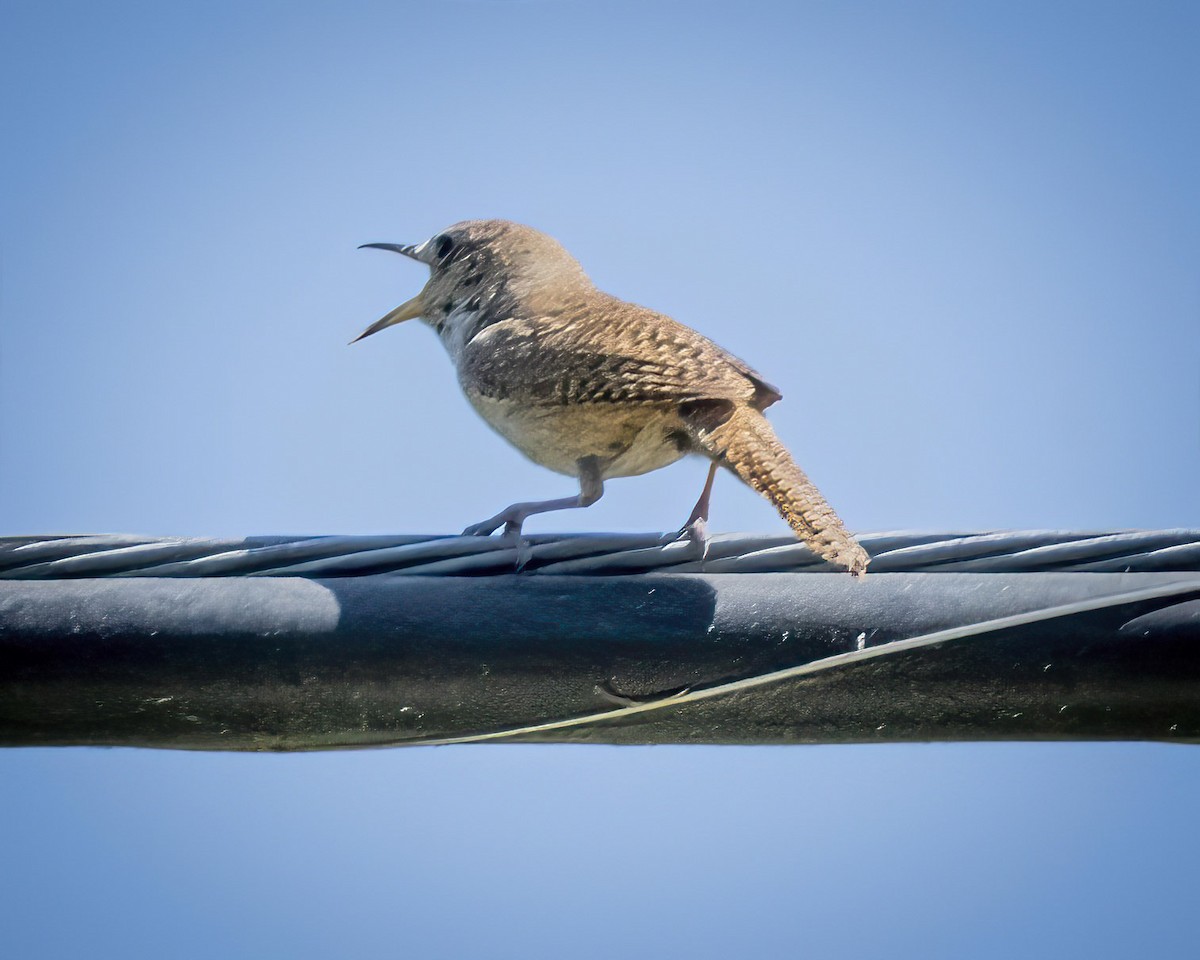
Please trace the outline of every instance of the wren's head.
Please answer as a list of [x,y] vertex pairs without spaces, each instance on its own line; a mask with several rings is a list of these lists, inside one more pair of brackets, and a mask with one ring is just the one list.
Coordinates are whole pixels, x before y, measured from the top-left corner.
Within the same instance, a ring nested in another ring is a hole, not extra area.
[[418,245],[371,243],[362,247],[391,250],[429,265],[432,276],[420,293],[367,328],[354,342],[404,320],[421,318],[445,338],[454,333],[461,343],[484,326],[526,310],[553,311],[555,302],[593,287],[578,262],[552,237],[526,226],[501,220],[479,220],[459,222]]

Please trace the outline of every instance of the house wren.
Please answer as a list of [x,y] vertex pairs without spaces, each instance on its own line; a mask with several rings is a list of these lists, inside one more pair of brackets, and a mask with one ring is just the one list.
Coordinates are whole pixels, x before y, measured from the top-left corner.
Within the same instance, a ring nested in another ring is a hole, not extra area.
[[419,317],[435,330],[450,355],[466,398],[490,426],[536,463],[580,480],[579,496],[515,504],[464,531],[466,535],[489,535],[501,526],[514,535],[531,514],[591,505],[602,496],[604,479],[638,475],[667,465],[692,452],[712,459],[704,489],[684,529],[703,538],[715,468],[722,464],[764,496],[815,553],[855,574],[864,573],[870,558],[779,441],[762,412],[782,395],[746,364],[695,331],[666,316],[598,291],[575,259],[554,238],[529,227],[498,219],[460,222],[418,245],[374,243],[363,246],[394,251],[429,265],[432,275],[422,291],[366,329],[354,342],[397,323]]

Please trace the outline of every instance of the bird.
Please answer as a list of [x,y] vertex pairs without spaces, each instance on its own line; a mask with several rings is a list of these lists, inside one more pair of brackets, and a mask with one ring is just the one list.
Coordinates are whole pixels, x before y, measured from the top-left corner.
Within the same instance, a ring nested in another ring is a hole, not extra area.
[[644,474],[697,452],[711,460],[704,488],[680,534],[704,541],[714,476],[721,465],[768,499],[804,543],[821,558],[858,576],[865,573],[870,557],[790,455],[763,413],[783,395],[754,369],[700,333],[667,316],[598,290],[577,260],[554,237],[528,226],[496,218],[458,222],[419,244],[367,243],[359,247],[395,252],[429,266],[430,279],[419,293],[365,329],[351,344],[407,320],[419,318],[436,332],[453,362],[461,388],[471,405],[495,431],[537,464],[579,480],[579,495],[542,501],[518,502],[463,531],[465,536],[486,536],[503,527],[505,535],[519,537],[525,519],[536,514],[590,506],[602,497],[604,480]]

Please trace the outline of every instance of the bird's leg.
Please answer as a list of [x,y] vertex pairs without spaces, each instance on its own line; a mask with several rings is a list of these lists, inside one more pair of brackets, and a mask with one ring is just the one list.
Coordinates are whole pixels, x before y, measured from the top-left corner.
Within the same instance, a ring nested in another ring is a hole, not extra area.
[[707,525],[712,489],[716,472],[718,468],[718,462],[714,459],[710,464],[705,484],[701,494],[694,507],[688,519],[679,531],[677,536],[681,539],[685,536],[694,542],[703,543],[707,541]]
[[519,536],[524,520],[532,515],[566,509],[587,507],[599,500],[604,492],[599,458],[589,456],[578,460],[580,491],[579,496],[540,501],[515,503],[489,519],[467,527],[463,532],[463,536],[487,536],[503,525],[505,536]]

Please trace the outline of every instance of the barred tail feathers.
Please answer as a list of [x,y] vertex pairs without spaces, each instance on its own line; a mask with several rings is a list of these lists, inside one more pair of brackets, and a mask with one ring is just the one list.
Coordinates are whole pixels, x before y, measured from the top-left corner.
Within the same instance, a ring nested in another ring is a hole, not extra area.
[[747,484],[770,500],[783,518],[815,553],[857,575],[864,573],[870,560],[869,555],[844,526],[837,514],[791,457],[763,415],[750,407],[738,406],[718,424],[708,417],[709,424],[693,421],[694,435],[700,447],[733,471]]

